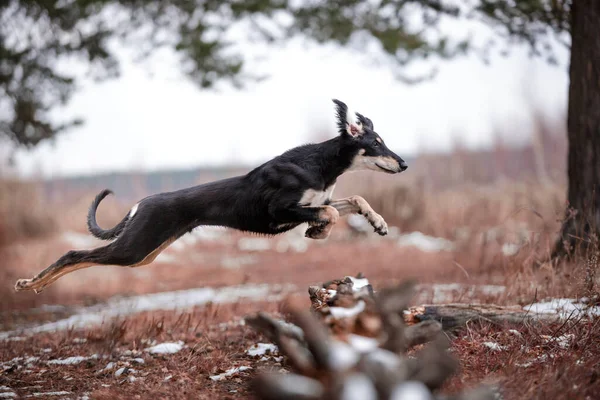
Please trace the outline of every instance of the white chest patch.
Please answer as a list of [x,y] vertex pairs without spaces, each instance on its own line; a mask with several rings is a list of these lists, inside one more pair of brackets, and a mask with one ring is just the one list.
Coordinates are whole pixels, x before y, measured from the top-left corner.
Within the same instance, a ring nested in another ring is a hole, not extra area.
[[311,189],[306,190],[298,203],[303,206],[308,206],[315,207],[324,205],[326,201],[331,200],[333,191],[335,187],[335,184],[327,188],[323,191],[319,191]]

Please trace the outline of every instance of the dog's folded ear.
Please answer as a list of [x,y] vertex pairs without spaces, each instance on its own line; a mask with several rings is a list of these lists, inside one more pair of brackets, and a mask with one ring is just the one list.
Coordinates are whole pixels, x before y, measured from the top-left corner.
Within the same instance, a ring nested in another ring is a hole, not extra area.
[[[342,135],[347,135],[353,138],[356,138],[364,133],[363,126],[363,122],[359,120],[358,124],[354,119],[352,113],[349,112],[347,105],[343,102],[334,98],[333,101],[336,106],[336,112],[338,132]],[[359,116],[358,112],[356,115]]]

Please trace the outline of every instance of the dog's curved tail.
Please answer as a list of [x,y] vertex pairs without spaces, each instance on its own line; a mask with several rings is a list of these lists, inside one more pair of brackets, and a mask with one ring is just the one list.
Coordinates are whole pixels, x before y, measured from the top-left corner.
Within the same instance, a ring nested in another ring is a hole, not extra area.
[[88,211],[87,222],[88,229],[92,235],[103,240],[111,240],[116,238],[123,230],[130,216],[131,212],[128,212],[126,216],[115,226],[109,229],[103,229],[98,226],[96,219],[96,212],[100,202],[107,196],[113,193],[110,189],[105,189],[98,194],[93,201]]

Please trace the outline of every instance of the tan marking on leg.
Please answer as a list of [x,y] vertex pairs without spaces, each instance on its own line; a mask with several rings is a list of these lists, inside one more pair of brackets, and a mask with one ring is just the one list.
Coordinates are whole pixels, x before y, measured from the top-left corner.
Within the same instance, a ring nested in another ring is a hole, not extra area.
[[341,217],[352,213],[359,213],[363,215],[374,228],[376,232],[383,236],[388,233],[388,229],[387,224],[381,215],[375,212],[365,199],[360,196],[351,196],[344,199],[336,200],[330,203],[330,206],[335,208],[339,213]]
[[[51,284],[61,277],[77,270],[90,267],[96,265],[106,265],[97,263],[85,262],[87,263],[82,263],[58,267],[50,267],[44,270],[31,279],[20,279],[15,283],[15,291],[33,290],[37,293],[39,293],[47,286]],[[137,267],[150,264],[165,249],[178,238],[173,238],[164,242],[156,249],[149,254],[141,261],[127,267]]]
[[39,293],[47,286],[55,281],[62,276],[74,271],[96,265],[93,263],[88,262],[84,263],[81,263],[59,267],[50,267],[41,272],[31,279],[19,279],[15,285],[15,291],[29,290],[33,290],[37,293]]
[[319,217],[320,221],[316,222],[309,223],[310,226],[308,230],[306,231],[305,236],[313,239],[324,239],[329,236],[332,229],[339,219],[340,214],[334,207],[330,206],[322,206],[319,213]]
[[149,254],[141,261],[133,265],[127,266],[130,267],[137,267],[147,265],[153,262],[159,254],[163,251],[174,242],[178,238],[172,238],[164,242],[156,249]]

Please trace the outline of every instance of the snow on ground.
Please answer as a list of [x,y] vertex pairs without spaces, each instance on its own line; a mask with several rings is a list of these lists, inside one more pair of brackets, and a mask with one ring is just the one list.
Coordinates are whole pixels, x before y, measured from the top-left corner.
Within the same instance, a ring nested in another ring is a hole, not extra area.
[[257,237],[243,237],[238,239],[237,246],[240,251],[251,251],[258,252],[267,251],[271,249],[271,240],[267,238]]
[[58,391],[54,392],[39,392],[26,396],[27,397],[48,397],[53,396],[51,397],[58,396],[64,396],[72,394],[71,392],[65,391]]
[[241,256],[225,256],[220,260],[220,264],[222,268],[229,269],[239,269],[244,266],[256,264],[258,262],[258,258],[254,256],[250,255],[243,255]]
[[145,349],[147,351],[152,354],[173,354],[179,352],[184,347],[184,343],[181,341],[176,342],[167,342],[155,345]]
[[234,303],[240,300],[251,301],[275,301],[281,299],[285,293],[295,289],[294,285],[249,284],[219,288],[201,288],[177,291],[148,294],[123,298],[118,296],[110,299],[105,303],[77,309],[73,316],[54,322],[46,323],[24,329],[5,332],[0,332],[0,339],[7,339],[14,335],[27,334],[32,334],[87,327],[101,324],[104,320],[143,312],[161,310],[173,310],[186,309],[205,304],[209,302],[216,304]]
[[523,307],[523,310],[537,313],[552,314],[556,314],[562,319],[578,317],[586,315],[589,316],[600,316],[600,306],[590,306],[575,299],[557,298],[544,302],[540,302],[528,305]]
[[483,342],[483,345],[493,351],[499,351],[504,350],[507,348],[504,346],[502,346],[495,342],[487,341],[488,342]]
[[5,386],[0,386],[0,398],[17,398],[17,394],[9,387]]
[[397,242],[398,246],[402,247],[406,247],[410,246],[415,247],[424,252],[430,252],[453,251],[455,247],[454,243],[446,239],[429,236],[417,231],[410,233],[401,235]]
[[223,373],[218,375],[214,375],[210,376],[210,379],[214,381],[219,381],[243,371],[252,369],[252,367],[246,366],[242,366],[238,367],[235,367],[230,369]]
[[62,240],[69,244],[75,249],[85,249],[95,247],[104,242],[94,237],[88,233],[81,233],[73,231],[67,231],[62,234]]
[[278,348],[275,344],[267,343],[257,343],[247,350],[246,353],[251,356],[264,355],[268,353],[273,354],[278,352]]
[[76,356],[70,357],[63,359],[56,359],[47,361],[47,364],[66,365],[71,365],[78,364],[84,361],[92,359],[97,359],[99,355],[95,354],[93,355],[88,357],[80,356]]

